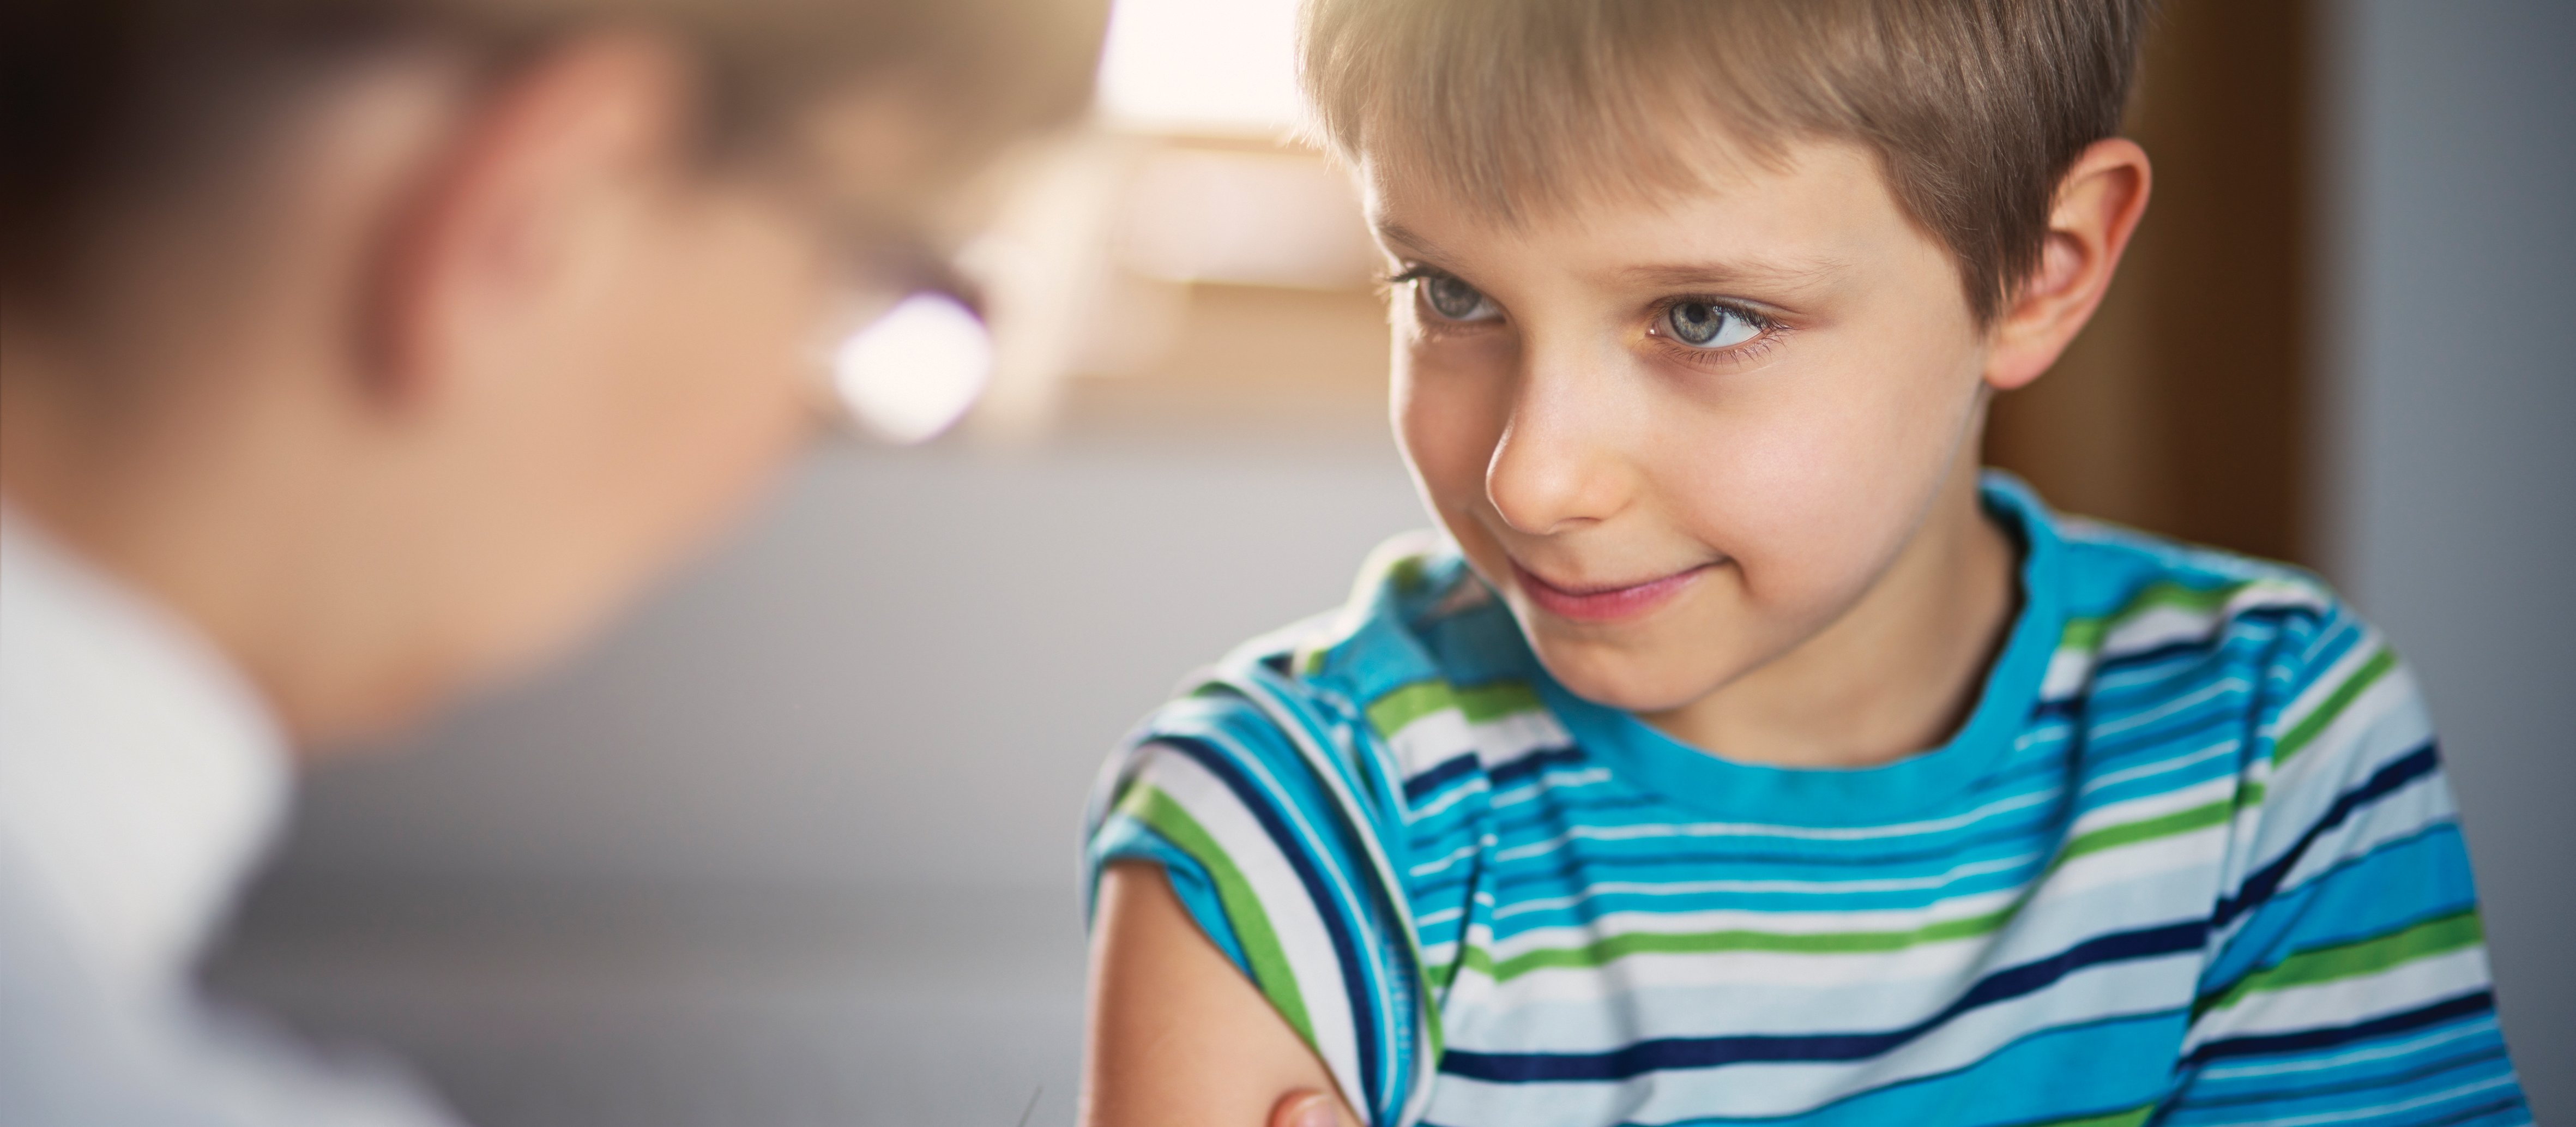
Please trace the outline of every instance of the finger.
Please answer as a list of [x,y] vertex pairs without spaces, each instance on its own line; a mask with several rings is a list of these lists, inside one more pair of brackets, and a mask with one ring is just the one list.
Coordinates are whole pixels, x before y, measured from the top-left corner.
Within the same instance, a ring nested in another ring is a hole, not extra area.
[[1343,1123],[1332,1097],[1325,1093],[1310,1090],[1292,1093],[1282,1098],[1274,1108],[1269,1127],[1342,1127]]

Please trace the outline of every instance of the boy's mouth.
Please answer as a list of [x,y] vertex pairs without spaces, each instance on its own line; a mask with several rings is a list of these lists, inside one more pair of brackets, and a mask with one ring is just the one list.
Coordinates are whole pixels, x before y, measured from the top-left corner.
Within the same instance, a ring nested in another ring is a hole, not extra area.
[[1559,617],[1582,622],[1611,622],[1641,617],[1667,604],[1708,571],[1719,565],[1715,561],[1642,582],[1595,586],[1571,586],[1551,582],[1514,560],[1511,567],[1521,588],[1539,608]]

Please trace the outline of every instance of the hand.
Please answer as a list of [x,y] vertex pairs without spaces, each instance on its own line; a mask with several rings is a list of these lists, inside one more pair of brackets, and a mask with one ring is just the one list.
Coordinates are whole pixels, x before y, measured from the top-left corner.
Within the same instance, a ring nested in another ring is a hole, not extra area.
[[1283,1097],[1274,1107],[1268,1127],[1348,1127],[1347,1121],[1340,1115],[1336,1100],[1329,1094],[1313,1090],[1300,1090]]

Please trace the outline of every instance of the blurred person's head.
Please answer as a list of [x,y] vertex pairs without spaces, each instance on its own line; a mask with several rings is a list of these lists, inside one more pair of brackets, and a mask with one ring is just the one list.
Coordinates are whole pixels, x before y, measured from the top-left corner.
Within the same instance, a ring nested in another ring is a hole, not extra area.
[[1976,456],[1988,395],[2037,379],[2091,314],[2146,200],[2148,167],[2137,146],[2116,138],[2151,0],[1570,0],[1313,0],[1306,14],[1302,77],[1324,138],[1361,176],[1370,217],[1395,268],[1395,412],[1400,441],[1429,504],[1479,573],[1508,602],[1548,670],[1578,694],[1650,714],[1684,708],[1797,649],[1872,600],[1942,592],[1938,575],[1977,531]]
[[239,663],[306,744],[380,731],[450,693],[541,659],[579,635],[741,506],[807,431],[817,350],[847,310],[896,297],[969,177],[1011,140],[1085,106],[1104,4],[1093,0],[8,0],[0,10],[0,299],[0,486],[11,506],[191,620]]

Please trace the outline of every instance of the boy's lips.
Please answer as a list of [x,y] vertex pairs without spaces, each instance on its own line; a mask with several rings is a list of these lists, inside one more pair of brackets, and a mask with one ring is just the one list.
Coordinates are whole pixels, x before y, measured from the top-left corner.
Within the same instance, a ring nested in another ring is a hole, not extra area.
[[1559,617],[1582,622],[1609,622],[1640,617],[1666,604],[1717,564],[1712,562],[1650,580],[1630,584],[1581,587],[1558,585],[1540,576],[1514,560],[1512,566],[1520,587],[1538,607]]

